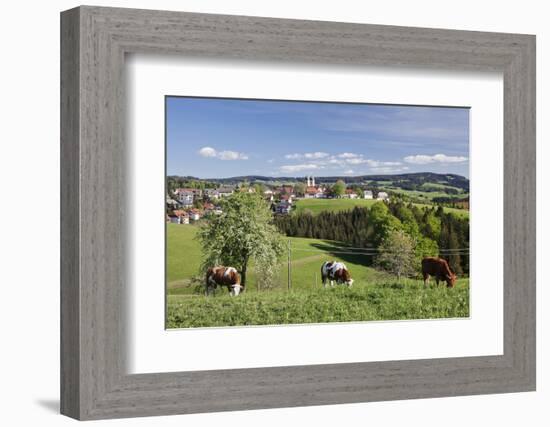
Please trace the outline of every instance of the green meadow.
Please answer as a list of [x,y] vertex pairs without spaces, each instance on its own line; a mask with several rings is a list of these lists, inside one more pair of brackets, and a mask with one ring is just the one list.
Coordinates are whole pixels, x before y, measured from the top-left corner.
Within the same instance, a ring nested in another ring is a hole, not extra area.
[[305,211],[309,211],[315,215],[325,211],[340,211],[353,209],[355,207],[371,207],[374,203],[378,203],[378,200],[366,199],[348,199],[342,198],[340,199],[300,199],[295,202],[296,206],[295,212],[300,213]]
[[[237,297],[229,297],[226,290],[219,289],[213,297],[204,297],[204,278],[199,273],[201,254],[199,242],[194,239],[198,226],[167,224],[167,328],[174,328],[302,323],[344,322],[355,321],[469,317],[469,279],[458,279],[456,288],[448,289],[443,285],[425,287],[420,279],[402,279],[399,283],[395,277],[370,267],[370,255],[358,255],[337,242],[304,238],[289,238],[291,249],[290,269],[291,285],[289,290],[288,283],[288,260],[285,256],[281,261],[275,286],[267,289],[257,282],[253,264],[247,277],[246,292]],[[333,288],[323,289],[320,274],[321,263],[326,260],[338,260],[344,262],[355,280],[352,288],[337,286]],[[350,203],[358,200],[338,199]],[[371,203],[375,201],[363,200]]]
[[[333,211],[333,212],[353,209],[355,207],[371,207],[373,204],[382,202],[370,199],[300,199],[295,202],[296,207],[294,211],[297,214],[307,211],[311,212],[314,216],[324,211]],[[452,213],[460,217],[469,217],[469,210],[444,207],[444,211],[448,213]],[[422,208],[426,207],[430,208],[434,207],[433,205],[417,203],[412,203],[416,206]],[[404,192],[406,190],[400,190]]]

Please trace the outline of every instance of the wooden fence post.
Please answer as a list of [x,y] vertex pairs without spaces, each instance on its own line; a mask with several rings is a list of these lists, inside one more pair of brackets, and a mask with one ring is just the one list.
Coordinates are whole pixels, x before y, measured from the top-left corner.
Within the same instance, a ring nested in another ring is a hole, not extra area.
[[288,261],[287,259],[288,265],[288,281],[287,286],[288,284],[288,289],[290,292],[291,286],[291,242],[292,241],[288,240]]

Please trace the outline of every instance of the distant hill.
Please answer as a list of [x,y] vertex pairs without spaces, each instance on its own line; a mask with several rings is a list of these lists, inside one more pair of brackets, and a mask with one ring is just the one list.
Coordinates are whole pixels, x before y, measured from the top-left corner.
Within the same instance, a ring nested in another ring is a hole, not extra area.
[[[345,176],[315,176],[316,184],[328,184],[336,182],[338,180],[342,180],[348,184],[371,184],[385,186],[389,185],[405,189],[410,189],[423,186],[424,184],[428,184],[452,187],[460,189],[467,194],[469,191],[469,179],[460,175],[452,174],[440,174],[429,172],[416,173],[377,175]],[[271,183],[274,182],[291,182],[299,180],[303,181],[304,177],[275,177],[256,175],[249,175],[224,178],[212,178],[203,180],[223,184],[236,184],[245,181],[252,183],[257,182]],[[198,178],[188,177],[181,177],[179,178],[194,179],[199,180]]]

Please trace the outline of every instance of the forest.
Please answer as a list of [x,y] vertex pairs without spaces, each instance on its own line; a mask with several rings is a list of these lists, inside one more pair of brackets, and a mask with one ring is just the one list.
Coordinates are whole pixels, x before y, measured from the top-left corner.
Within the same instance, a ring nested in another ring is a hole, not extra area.
[[352,210],[332,212],[326,211],[316,215],[306,212],[285,216],[279,215],[274,218],[274,222],[281,233],[291,237],[303,237],[338,241],[355,248],[363,248],[376,251],[391,230],[399,230],[407,234],[415,244],[415,252],[419,259],[425,256],[439,256],[446,259],[454,272],[458,275],[465,276],[469,275],[469,218],[446,213],[441,206],[423,207],[397,200],[387,203],[376,203],[370,207],[356,207]]

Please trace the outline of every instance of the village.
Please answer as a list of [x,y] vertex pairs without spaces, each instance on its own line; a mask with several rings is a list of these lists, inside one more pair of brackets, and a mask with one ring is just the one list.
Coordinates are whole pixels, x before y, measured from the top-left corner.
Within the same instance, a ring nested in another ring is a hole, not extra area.
[[304,199],[367,199],[385,201],[389,201],[389,194],[384,191],[369,189],[367,185],[359,185],[347,186],[342,180],[332,184],[316,184],[314,176],[307,176],[293,183],[275,184],[253,184],[243,183],[231,185],[224,185],[214,188],[176,188],[166,194],[166,222],[178,224],[188,224],[197,222],[212,215],[218,215],[223,212],[220,201],[236,192],[262,192],[266,202],[270,204],[273,213],[279,215],[290,215],[297,200]]

